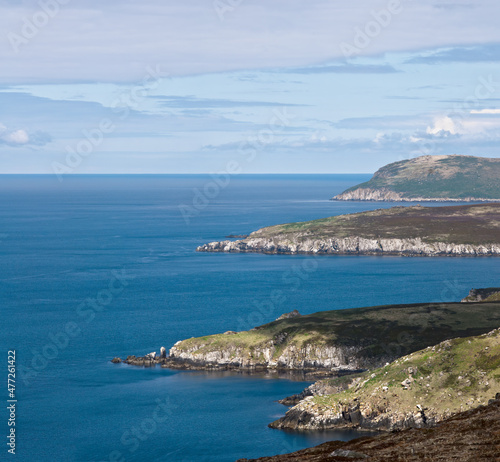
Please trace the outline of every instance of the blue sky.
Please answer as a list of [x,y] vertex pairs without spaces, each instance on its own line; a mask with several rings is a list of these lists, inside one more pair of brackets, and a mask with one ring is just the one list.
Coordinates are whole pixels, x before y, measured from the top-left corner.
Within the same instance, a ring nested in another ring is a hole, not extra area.
[[500,7],[496,1],[364,0],[348,3],[335,0],[190,0],[179,2],[160,0],[128,1],[28,0],[0,0],[0,173],[220,173],[237,164],[243,173],[329,173],[372,172],[386,163],[426,154],[461,154],[496,157],[500,138],[500,33],[497,23]]

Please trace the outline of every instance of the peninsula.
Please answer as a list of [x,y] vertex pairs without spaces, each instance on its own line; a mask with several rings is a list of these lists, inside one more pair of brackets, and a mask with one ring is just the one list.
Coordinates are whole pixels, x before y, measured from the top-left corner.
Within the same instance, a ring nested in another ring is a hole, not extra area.
[[205,244],[196,249],[200,252],[254,252],[272,254],[325,254],[340,255],[344,254],[426,256],[500,256],[500,203],[489,203],[440,207],[424,207],[419,205],[408,207],[396,207],[352,214],[335,216],[312,221],[284,224],[263,228],[251,233],[247,238],[240,240],[227,240]]
[[324,371],[332,375],[376,368],[405,355],[451,338],[483,334],[492,330],[500,325],[500,302],[456,303],[433,303],[371,307],[317,312],[313,314],[286,316],[270,323],[242,332],[229,331],[224,333],[179,341],[170,350],[168,356],[163,348],[161,356],[149,355],[144,357],[128,356],[125,362],[132,365],[153,366],[157,364],[171,368],[209,370],[236,370],[259,371],[267,370],[306,371]]
[[453,155],[442,155],[440,156],[424,156],[392,163],[380,168],[369,181],[350,188],[338,195],[334,196],[332,200],[355,201],[416,201],[420,202],[429,201],[449,201],[453,202],[486,201],[500,201],[500,159]]

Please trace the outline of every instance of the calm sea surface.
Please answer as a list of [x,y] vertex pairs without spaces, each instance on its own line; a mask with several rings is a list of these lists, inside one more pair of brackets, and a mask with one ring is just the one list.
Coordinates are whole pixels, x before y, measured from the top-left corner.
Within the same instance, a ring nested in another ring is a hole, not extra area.
[[[348,187],[370,178],[366,175],[250,175],[233,177],[228,185],[218,190],[209,176],[164,176],[71,176],[60,182],[53,176],[0,176],[0,282],[1,304],[0,345],[4,359],[2,400],[6,403],[7,350],[17,350],[17,437],[16,458],[8,454],[4,436],[0,460],[39,462],[80,461],[227,461],[293,451],[331,439],[349,439],[356,435],[348,432],[304,434],[267,429],[267,425],[287,410],[275,400],[302,390],[309,382],[266,376],[171,371],[166,369],[143,369],[110,364],[111,357],[147,353],[171,346],[179,339],[246,328],[273,320],[281,314],[296,309],[302,313],[382,304],[458,300],[472,287],[498,285],[498,259],[487,258],[319,257],[311,264],[311,257],[195,253],[196,246],[232,234],[245,234],[266,225],[311,219],[389,206],[394,204],[332,202],[327,199]],[[274,290],[284,290],[287,299],[279,306],[270,304]],[[6,404],[0,420],[5,436],[8,430]]]

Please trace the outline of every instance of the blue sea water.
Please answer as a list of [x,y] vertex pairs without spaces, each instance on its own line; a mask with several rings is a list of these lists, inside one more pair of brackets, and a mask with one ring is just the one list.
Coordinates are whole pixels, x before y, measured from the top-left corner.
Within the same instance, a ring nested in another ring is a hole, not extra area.
[[[492,258],[442,258],[281,256],[195,253],[196,246],[231,234],[247,233],[266,225],[311,219],[395,205],[374,203],[332,202],[327,199],[348,187],[368,179],[367,175],[245,175],[233,177],[227,186],[215,188],[211,176],[149,175],[141,176],[67,176],[60,183],[55,176],[0,176],[0,286],[1,302],[0,349],[4,357],[2,398],[6,404],[7,350],[17,350],[16,457],[7,454],[6,437],[0,451],[0,460],[47,462],[72,461],[229,461],[293,451],[331,439],[348,439],[357,435],[349,432],[311,433],[287,433],[266,427],[287,410],[275,400],[302,390],[309,382],[295,378],[229,373],[184,372],[158,368],[144,369],[109,363],[111,357],[152,352],[185,338],[253,327],[296,308],[302,313],[382,304],[458,300],[472,287],[498,285],[498,261]],[[6,409],[1,415],[2,430],[8,434]],[[284,291],[281,304],[272,295],[278,290]]]

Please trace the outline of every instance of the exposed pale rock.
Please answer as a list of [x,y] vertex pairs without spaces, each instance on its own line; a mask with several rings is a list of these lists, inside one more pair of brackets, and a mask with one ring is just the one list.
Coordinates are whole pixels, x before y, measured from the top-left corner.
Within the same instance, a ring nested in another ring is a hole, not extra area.
[[355,236],[342,238],[312,239],[300,233],[294,233],[290,238],[290,235],[283,239],[278,237],[264,238],[253,237],[245,240],[231,241],[221,241],[213,242],[199,246],[196,250],[200,252],[228,252],[280,254],[358,254],[377,255],[381,254],[415,256],[475,256],[500,255],[500,244],[491,243],[482,245],[464,244],[455,244],[443,242],[425,242],[420,238],[413,238],[405,239],[391,238],[369,239]]

